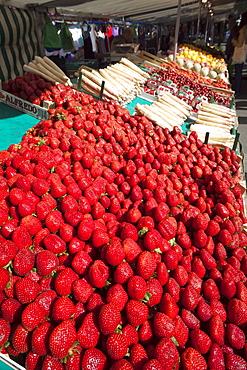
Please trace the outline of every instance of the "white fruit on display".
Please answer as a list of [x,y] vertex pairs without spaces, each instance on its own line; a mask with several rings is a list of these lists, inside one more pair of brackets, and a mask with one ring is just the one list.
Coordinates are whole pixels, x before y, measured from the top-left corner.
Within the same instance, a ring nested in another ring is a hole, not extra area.
[[200,63],[195,63],[193,67],[193,70],[198,73],[200,73],[202,68]]
[[208,67],[204,67],[201,69],[201,73],[204,77],[208,76],[209,72],[209,68]]

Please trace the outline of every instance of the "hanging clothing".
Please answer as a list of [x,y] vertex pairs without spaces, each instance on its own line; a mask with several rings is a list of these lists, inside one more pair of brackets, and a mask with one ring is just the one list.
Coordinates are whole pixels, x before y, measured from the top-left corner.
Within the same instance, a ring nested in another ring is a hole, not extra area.
[[96,24],[91,24],[90,35],[91,40],[92,44],[92,51],[96,53],[98,52],[98,49],[96,41],[95,25]]
[[113,27],[112,30],[112,34],[114,37],[119,35],[119,27]]

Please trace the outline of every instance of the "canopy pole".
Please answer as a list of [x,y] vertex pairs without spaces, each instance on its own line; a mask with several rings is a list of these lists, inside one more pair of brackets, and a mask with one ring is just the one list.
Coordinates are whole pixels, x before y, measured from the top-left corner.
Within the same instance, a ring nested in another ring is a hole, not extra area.
[[199,5],[198,16],[197,27],[196,42],[198,41],[199,34],[200,22],[201,14],[201,10],[202,0],[199,0]]
[[178,4],[177,15],[176,22],[175,35],[174,50],[173,59],[175,62],[176,58],[177,51],[178,45],[179,28],[180,26],[181,10],[181,6],[182,0],[178,0]]
[[205,32],[205,37],[204,40],[206,44],[207,41],[208,31],[209,19],[209,15],[207,15],[206,27]]

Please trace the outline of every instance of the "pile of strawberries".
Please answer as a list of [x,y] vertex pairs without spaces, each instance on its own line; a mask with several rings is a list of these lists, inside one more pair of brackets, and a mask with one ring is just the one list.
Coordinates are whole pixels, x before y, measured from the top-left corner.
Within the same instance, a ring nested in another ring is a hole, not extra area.
[[172,132],[154,125],[144,117],[132,117],[115,103],[95,102],[92,97],[81,94],[77,101],[67,103],[66,109],[60,107],[50,111],[50,119],[40,122],[23,136],[22,142],[0,153],[0,349],[12,356],[24,356],[26,370],[225,370],[247,370],[246,330],[247,326],[247,238],[241,229],[245,219],[241,191],[239,187],[240,167],[235,152],[228,149],[222,151],[200,141],[195,132],[186,137],[175,127]]

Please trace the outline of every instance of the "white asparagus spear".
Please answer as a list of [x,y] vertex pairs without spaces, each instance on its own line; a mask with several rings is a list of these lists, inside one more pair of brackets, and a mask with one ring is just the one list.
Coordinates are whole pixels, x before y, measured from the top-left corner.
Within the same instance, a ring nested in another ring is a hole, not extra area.
[[143,77],[148,78],[149,78],[149,74],[143,71],[132,62],[126,58],[122,57],[124,58],[121,58],[120,63],[122,63],[129,67],[130,68],[142,75]]
[[188,117],[187,115],[175,106],[170,104],[169,102],[162,100],[158,100],[159,102],[160,103],[167,109],[172,113],[172,112],[183,119],[184,120]]
[[46,74],[52,78],[53,78],[53,75],[55,80],[55,81],[59,82],[61,84],[65,84],[65,82],[66,81],[62,80],[55,75],[47,69],[42,65],[39,63],[37,63],[37,67],[41,72]]
[[158,101],[162,103],[170,105],[175,108],[175,109],[179,111],[186,117],[190,116],[189,115],[189,111],[182,106],[178,104],[174,101],[171,100],[167,97],[163,97],[163,95],[162,95],[158,97]]
[[[82,81],[92,89],[93,89],[98,92],[102,91],[101,90],[101,87],[97,84],[95,83],[84,75],[82,77]],[[109,98],[109,99],[114,100],[115,98],[115,96],[111,95],[111,94],[104,90],[103,96]]]
[[41,65],[49,71],[51,72],[61,80],[66,82],[70,79],[66,76],[64,76],[64,74],[59,73],[56,69],[52,68],[49,64],[44,61],[43,58],[39,57],[40,56],[35,56],[35,61],[37,62],[36,64],[40,63]]
[[169,124],[173,127],[179,125],[180,127],[181,123],[178,123],[175,119],[171,119],[165,116],[163,111],[156,106],[150,105],[151,106],[147,106],[147,109],[151,111],[153,113],[157,115],[165,122]]
[[155,115],[151,112],[146,109],[145,106],[138,104],[137,104],[135,108],[136,112],[137,110],[138,114],[140,114],[148,118],[149,120],[163,128],[173,129],[171,125],[166,123],[159,117]]
[[55,64],[52,60],[45,56],[43,59],[44,59],[44,63],[45,62],[55,69],[59,72],[66,77],[65,73]]
[[[101,87],[103,80],[102,76],[99,74],[97,75],[92,73],[85,70],[84,73],[85,76],[90,79],[95,83]],[[118,96],[118,91],[114,91],[114,89],[111,85],[111,87],[105,82],[105,84],[104,91],[108,91],[108,92],[116,97]]]
[[166,94],[171,99],[182,105],[187,109],[191,111],[192,109],[192,107],[185,102],[181,99],[180,99],[169,92],[165,92],[165,96]]
[[47,80],[47,81],[55,83],[56,81],[52,78],[43,73],[37,69],[25,64],[23,67],[23,70],[27,72],[36,74],[40,75],[43,79]]
[[164,115],[170,119],[178,122],[179,125],[183,124],[184,120],[184,119],[176,115],[172,114],[172,113],[167,106],[165,106],[159,102],[155,102],[153,105],[156,107],[158,107],[158,109],[162,110],[163,114]]

